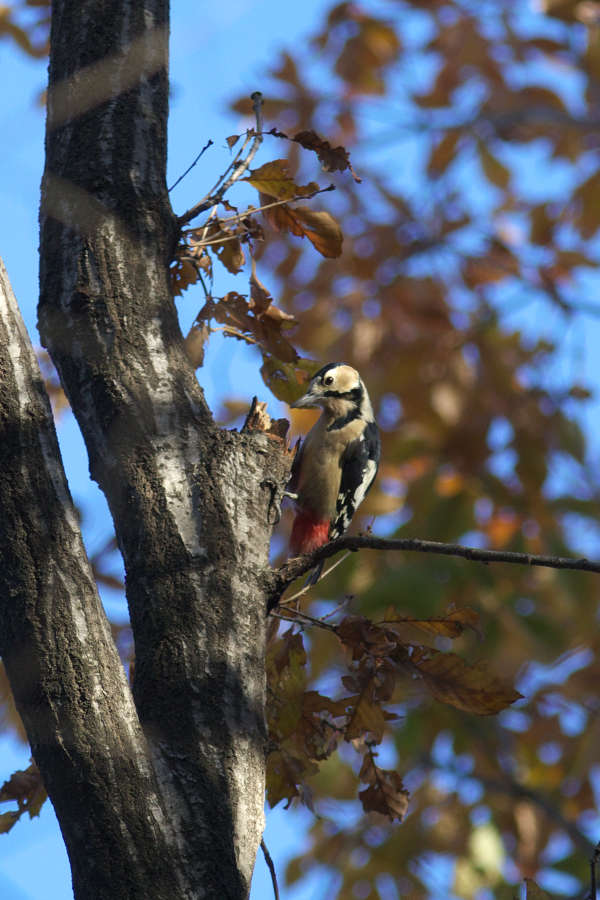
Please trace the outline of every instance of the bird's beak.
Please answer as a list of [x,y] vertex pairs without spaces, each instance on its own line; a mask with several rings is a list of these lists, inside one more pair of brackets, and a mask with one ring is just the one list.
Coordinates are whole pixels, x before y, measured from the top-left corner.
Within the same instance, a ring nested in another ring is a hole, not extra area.
[[295,409],[312,408],[318,406],[319,402],[319,398],[314,394],[310,391],[309,391],[293,403],[289,405]]

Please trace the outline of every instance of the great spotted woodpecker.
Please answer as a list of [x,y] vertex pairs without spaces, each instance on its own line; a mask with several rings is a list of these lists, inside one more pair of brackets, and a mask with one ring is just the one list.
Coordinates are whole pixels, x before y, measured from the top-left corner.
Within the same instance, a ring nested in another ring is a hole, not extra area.
[[344,363],[332,363],[323,367],[313,376],[306,394],[293,404],[293,408],[322,407],[322,415],[307,435],[295,458],[288,490],[291,496],[295,496],[297,510],[290,540],[290,552],[292,556],[308,553],[343,534],[349,526],[353,516],[375,479],[380,457],[380,439],[368,393],[357,371]]

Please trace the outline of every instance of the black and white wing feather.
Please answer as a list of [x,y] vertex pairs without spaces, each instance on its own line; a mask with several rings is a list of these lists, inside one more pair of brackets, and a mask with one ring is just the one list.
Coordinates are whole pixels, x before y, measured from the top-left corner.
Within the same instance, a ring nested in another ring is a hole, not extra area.
[[348,445],[340,459],[341,477],[340,489],[336,505],[336,512],[330,528],[330,541],[340,537],[347,529],[358,507],[365,497],[373,482],[377,473],[381,452],[379,432],[376,422],[370,421],[359,436]]

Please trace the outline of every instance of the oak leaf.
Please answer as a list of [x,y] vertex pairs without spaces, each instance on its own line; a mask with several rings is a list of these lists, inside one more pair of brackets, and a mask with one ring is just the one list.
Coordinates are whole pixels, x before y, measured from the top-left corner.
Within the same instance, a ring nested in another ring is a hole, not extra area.
[[383,738],[385,727],[385,720],[382,708],[370,695],[370,691],[365,691],[361,694],[346,698],[346,703],[349,708],[349,718],[344,731],[345,738],[349,741],[369,735],[375,743],[380,743]]
[[245,256],[239,238],[233,238],[223,242],[221,245],[215,244],[212,248],[226,269],[233,274],[237,274],[242,268],[245,262]]
[[250,175],[243,179],[249,183],[261,193],[277,200],[291,200],[297,197],[308,196],[315,193],[319,190],[319,186],[314,181],[304,186],[297,185],[289,173],[289,162],[285,159],[278,159],[267,163],[255,170],[251,170]]
[[184,341],[184,347],[187,357],[194,368],[202,367],[204,361],[205,345],[210,333],[209,325],[205,322],[193,324]]
[[170,268],[169,273],[171,288],[171,292],[173,296],[181,296],[186,289],[197,282],[199,277],[199,273],[193,263],[188,260],[183,260],[178,258]]
[[[338,257],[341,253],[343,240],[343,233],[339,225],[332,215],[325,211],[317,211],[303,207],[293,206],[286,204],[262,211],[265,217],[276,231],[285,233],[290,232],[297,237],[307,237],[319,252],[324,256],[330,258]],[[273,199],[266,195],[261,195],[261,205],[265,205]]]
[[402,821],[407,810],[410,796],[403,784],[401,776],[396,771],[383,769],[376,765],[371,750],[365,754],[359,775],[360,780],[369,785],[365,790],[358,792],[365,812],[377,812],[392,820]]
[[385,612],[385,623],[390,625],[395,633],[401,634],[405,626],[418,629],[432,635],[451,638],[457,638],[468,628],[473,629],[478,634],[479,615],[475,610],[465,607],[450,612],[447,616],[424,619],[419,619],[400,615],[392,607]]
[[348,151],[342,146],[334,147],[326,140],[320,137],[312,130],[306,130],[296,133],[292,139],[306,149],[313,150],[317,155],[321,163],[324,170],[328,172],[349,170],[356,183],[361,183],[361,179],[356,174],[350,162]]
[[434,650],[415,647],[410,658],[411,665],[421,677],[435,699],[467,712],[479,715],[494,715],[522,697],[520,693],[489,671],[484,661],[469,666],[461,657],[453,653],[442,653]]

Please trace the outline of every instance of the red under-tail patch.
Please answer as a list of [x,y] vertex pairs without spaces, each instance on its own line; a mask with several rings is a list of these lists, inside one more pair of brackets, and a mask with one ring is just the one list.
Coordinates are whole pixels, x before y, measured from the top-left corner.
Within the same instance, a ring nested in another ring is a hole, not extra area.
[[328,542],[329,538],[330,519],[319,520],[310,512],[300,510],[297,514],[294,522],[290,539],[290,552],[292,556],[296,556],[309,553]]

